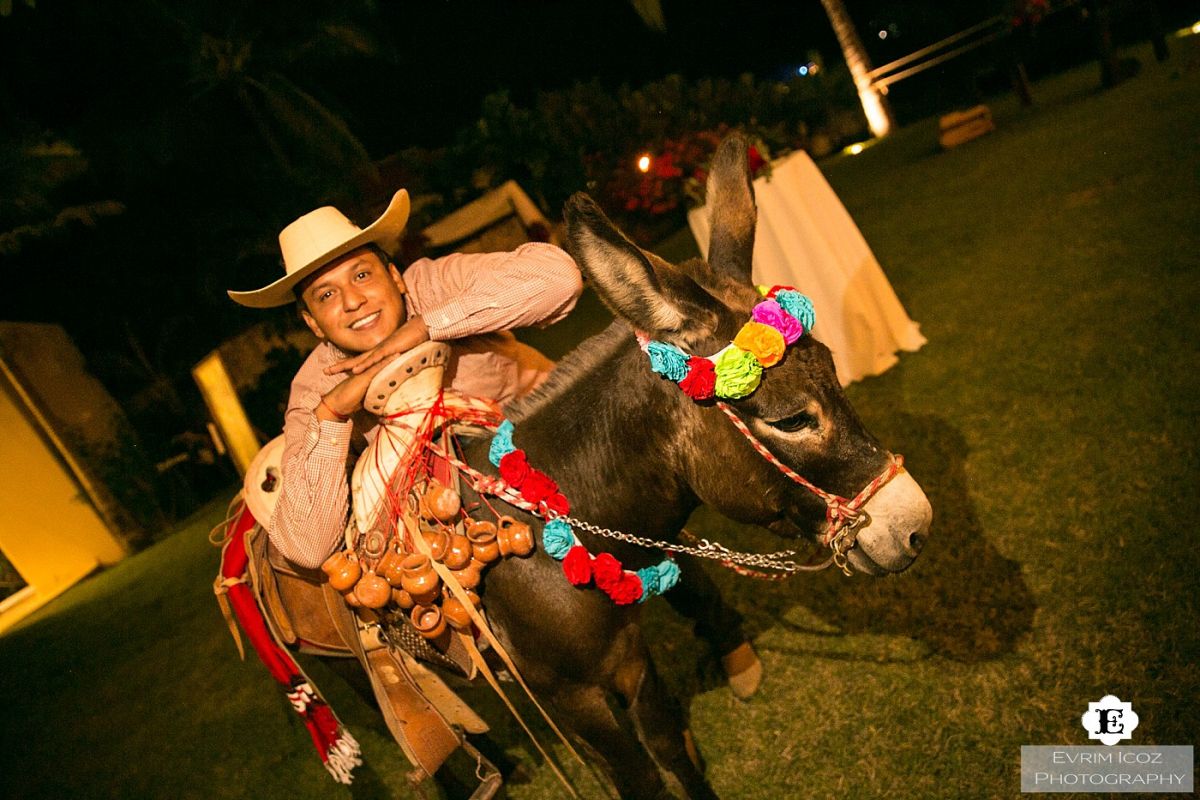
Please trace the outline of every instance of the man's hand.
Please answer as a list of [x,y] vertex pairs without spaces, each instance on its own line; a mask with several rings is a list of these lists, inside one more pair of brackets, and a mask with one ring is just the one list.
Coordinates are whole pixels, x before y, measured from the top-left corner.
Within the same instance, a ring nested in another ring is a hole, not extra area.
[[381,359],[360,373],[351,375],[339,383],[323,397],[314,410],[318,419],[328,421],[344,421],[362,408],[365,395],[372,380],[395,356],[388,356]]
[[[420,316],[413,316],[394,332],[373,348],[358,355],[335,363],[325,369],[325,373],[330,375],[349,371],[354,377],[365,373],[366,370],[374,368],[411,349],[429,340],[428,328]],[[361,408],[361,394],[358,404]],[[373,369],[372,375],[379,370]],[[362,390],[365,394],[365,384]]]

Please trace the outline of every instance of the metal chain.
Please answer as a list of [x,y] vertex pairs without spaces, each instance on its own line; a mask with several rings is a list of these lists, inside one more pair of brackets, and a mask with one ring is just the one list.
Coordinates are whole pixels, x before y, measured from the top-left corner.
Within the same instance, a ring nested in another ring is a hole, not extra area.
[[753,553],[734,551],[717,542],[702,538],[698,540],[698,546],[652,539],[606,528],[566,515],[555,515],[551,512],[548,517],[562,520],[575,528],[581,529],[598,536],[644,547],[653,548],[751,567],[767,568],[790,573],[812,569],[807,565],[800,564],[790,559],[797,551],[785,550],[768,553]]
[[817,565],[801,564],[791,559],[798,551],[786,550],[764,553],[752,553],[731,550],[723,545],[704,538],[698,540],[698,546],[653,539],[607,528],[567,515],[560,515],[540,504],[536,505],[527,502],[499,478],[485,475],[431,443],[426,443],[426,448],[470,477],[473,490],[494,496],[510,504],[548,520],[559,519],[573,527],[586,531],[594,535],[643,547],[652,548],[743,566],[770,569],[787,574],[820,571],[836,562],[846,574],[850,574],[844,555],[835,548],[834,555]]

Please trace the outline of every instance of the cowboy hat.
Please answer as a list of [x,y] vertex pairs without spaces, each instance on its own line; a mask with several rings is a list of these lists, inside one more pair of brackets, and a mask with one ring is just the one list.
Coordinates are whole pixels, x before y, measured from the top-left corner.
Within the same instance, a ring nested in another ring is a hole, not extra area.
[[337,209],[331,206],[321,207],[302,216],[283,229],[278,236],[286,275],[263,288],[251,291],[227,291],[230,298],[242,305],[255,308],[268,308],[284,305],[296,299],[294,288],[298,283],[335,259],[367,244],[375,243],[389,253],[395,250],[409,215],[410,203],[407,191],[403,189],[396,192],[383,215],[364,229],[359,228]]

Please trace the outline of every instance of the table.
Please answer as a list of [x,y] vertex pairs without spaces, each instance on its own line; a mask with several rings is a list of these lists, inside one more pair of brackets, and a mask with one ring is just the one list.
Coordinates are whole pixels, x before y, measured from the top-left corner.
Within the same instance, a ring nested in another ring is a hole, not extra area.
[[[754,181],[758,218],[751,272],[755,283],[792,285],[812,299],[817,317],[812,334],[830,348],[841,385],[886,371],[898,361],[897,350],[914,352],[926,343],[917,323],[910,319],[854,221],[807,153],[801,150],[773,163],[771,178],[760,177]],[[688,222],[702,254],[707,254],[710,233],[709,216],[703,206],[689,211]]]

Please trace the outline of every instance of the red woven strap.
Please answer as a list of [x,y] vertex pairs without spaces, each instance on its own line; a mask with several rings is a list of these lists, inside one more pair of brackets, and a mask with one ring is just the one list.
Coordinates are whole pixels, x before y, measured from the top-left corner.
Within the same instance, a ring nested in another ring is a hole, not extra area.
[[851,500],[821,489],[800,475],[774,456],[732,409],[728,404],[718,400],[716,404],[759,454],[792,481],[802,486],[825,502],[828,529],[823,538],[823,544],[829,545],[843,528],[854,523],[860,516],[862,507],[889,481],[903,468],[903,457],[897,454],[890,455],[888,465]]

